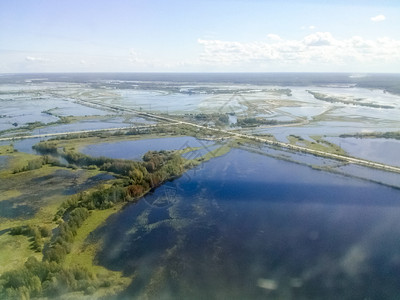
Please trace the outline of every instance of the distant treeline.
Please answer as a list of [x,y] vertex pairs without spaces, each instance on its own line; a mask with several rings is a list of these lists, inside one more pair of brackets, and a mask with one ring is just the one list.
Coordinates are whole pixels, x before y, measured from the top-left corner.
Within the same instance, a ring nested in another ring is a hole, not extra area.
[[340,103],[359,106],[376,108],[387,109],[394,109],[394,107],[393,106],[385,105],[381,105],[373,103],[359,102],[364,99],[358,99],[350,100],[335,96],[331,96],[321,93],[308,90],[307,91],[308,93],[314,96],[314,98],[327,102],[334,103]]
[[253,127],[265,125],[271,126],[281,124],[279,125],[286,124],[293,124],[299,121],[294,120],[290,121],[279,121],[274,119],[256,118],[238,118],[237,121],[236,126],[245,127]]
[[114,136],[130,136],[150,134],[155,134],[159,135],[168,134],[168,136],[175,135],[181,135],[183,136],[188,135],[196,137],[212,136],[214,137],[219,134],[214,131],[204,129],[195,129],[191,126],[182,124],[177,125],[165,124],[160,123],[159,125],[151,127],[143,128],[136,128],[134,127],[128,130],[118,130],[114,131],[100,132],[74,133],[71,134],[53,137],[47,141],[68,140],[80,138],[84,138],[95,137],[106,138]]
[[378,138],[393,139],[400,140],[400,131],[397,131],[393,132],[383,132],[385,133],[379,132],[364,133],[348,134],[343,134],[338,137],[345,138],[351,137],[358,138]]
[[354,80],[358,87],[377,89],[381,89],[388,92],[395,94],[400,95],[400,74],[372,74],[367,76],[361,77]]
[[188,82],[193,84],[214,83],[245,84],[287,86],[302,86],[319,85],[342,84],[352,84],[366,88],[382,89],[392,93],[400,94],[400,74],[362,74],[342,73],[286,73],[280,73],[79,73],[27,74],[11,74],[0,77],[0,83],[24,83],[28,79],[38,82],[44,81],[49,82],[69,82],[90,84],[94,88],[104,88],[104,86],[108,86],[119,89],[129,88],[150,89],[156,90],[168,88],[187,86]]

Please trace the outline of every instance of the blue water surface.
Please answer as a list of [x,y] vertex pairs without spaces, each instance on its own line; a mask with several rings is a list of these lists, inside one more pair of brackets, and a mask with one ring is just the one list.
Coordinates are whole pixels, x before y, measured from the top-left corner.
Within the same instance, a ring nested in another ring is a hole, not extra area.
[[127,299],[145,297],[171,299],[377,299],[382,296],[386,299],[395,299],[400,291],[400,191],[378,184],[315,170],[304,166],[233,148],[228,154],[214,159],[186,173],[180,178],[165,185],[112,217],[94,234],[103,241],[103,247],[97,256],[98,262],[109,269],[121,271],[127,275],[137,275],[131,285],[117,299]]
[[116,159],[127,159],[140,160],[145,153],[149,151],[174,150],[181,150],[190,147],[203,147],[214,143],[211,141],[201,140],[188,136],[183,136],[181,137],[170,137],[149,139],[126,141],[107,143],[95,144],[87,146],[81,149],[81,152],[87,155],[98,157],[99,156],[103,156]]

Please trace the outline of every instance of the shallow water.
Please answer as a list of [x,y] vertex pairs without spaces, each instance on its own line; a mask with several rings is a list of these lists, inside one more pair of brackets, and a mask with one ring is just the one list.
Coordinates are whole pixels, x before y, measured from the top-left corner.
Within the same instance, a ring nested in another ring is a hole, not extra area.
[[118,92],[122,98],[114,99],[109,103],[121,105],[138,110],[148,111],[149,112],[179,113],[193,112],[197,110],[199,105],[208,95],[191,95],[176,93],[169,93],[157,91],[133,90],[119,90]]
[[[46,123],[55,122],[59,120],[58,116],[83,116],[98,115],[102,116],[110,113],[101,110],[81,105],[65,98],[55,98],[51,96],[51,91],[47,91],[41,96],[31,96],[30,93],[17,95],[12,94],[8,95],[6,94],[0,95],[0,130],[4,130],[23,126],[30,122],[37,122],[35,121]],[[45,111],[50,111],[53,115],[45,113]],[[14,122],[19,126],[13,126]]]
[[400,127],[377,127],[372,124],[367,125],[362,123],[356,122],[339,122],[333,121],[331,122],[320,122],[303,126],[297,126],[289,127],[291,126],[254,129],[250,132],[257,133],[272,134],[278,140],[284,142],[288,142],[287,136],[292,135],[297,135],[302,137],[306,139],[311,136],[325,136],[323,135],[332,136],[338,136],[342,134],[354,134],[360,132],[379,132],[398,131]]
[[34,150],[32,148],[33,145],[41,141],[42,140],[46,140],[46,138],[43,139],[39,138],[35,138],[31,139],[26,139],[11,141],[0,141],[0,146],[7,145],[13,145],[14,149],[20,152],[25,152],[30,154],[34,154],[38,153]]
[[48,205],[52,198],[62,195],[72,195],[84,191],[93,187],[100,183],[115,178],[108,174],[99,174],[89,177],[83,182],[79,179],[85,171],[80,170],[76,171],[72,171],[63,169],[59,169],[50,174],[33,178],[26,181],[24,186],[17,182],[12,186],[5,186],[0,184],[0,189],[16,189],[22,193],[15,197],[0,201],[0,217],[5,218],[14,218],[25,219],[33,217],[43,206]]
[[209,161],[142,199],[137,205],[131,205],[108,220],[107,224],[95,233],[104,238],[103,248],[98,254],[99,263],[111,269],[123,271],[126,275],[139,274],[130,287],[120,297],[124,299],[144,296],[151,286],[152,296],[167,299],[213,299],[218,296],[231,299],[353,299],[374,298],[384,290],[388,298],[398,295],[400,273],[396,259],[400,254],[400,191],[372,183],[314,170],[303,166],[278,160],[241,150],[235,149],[226,155]]
[[369,180],[398,188],[400,190],[400,173],[394,173],[376,169],[372,169],[370,168],[357,165],[347,164],[349,165],[339,165],[334,169],[347,175],[362,178],[368,180]]
[[110,180],[115,178],[115,177],[109,174],[98,174],[88,178],[84,183],[72,185],[62,193],[65,195],[71,195],[76,194],[80,192],[83,192],[99,184],[100,182]]
[[127,127],[131,125],[124,122],[124,118],[120,117],[112,117],[107,119],[99,120],[96,119],[92,120],[84,120],[80,122],[65,124],[56,125],[43,128],[39,128],[32,131],[33,135],[37,134],[56,133],[69,132],[85,130],[97,130],[110,128]]
[[53,113],[57,115],[64,116],[104,116],[108,114],[110,114],[110,112],[102,110],[95,108],[89,107],[72,102],[66,102],[63,106],[59,107],[59,106],[51,111]]
[[15,149],[20,152],[23,152],[31,154],[37,154],[37,152],[31,147],[34,145],[42,141],[49,139],[50,138],[32,138],[34,139],[29,139],[17,140],[13,142],[14,149]]
[[9,157],[7,156],[0,156],[0,169],[6,168],[8,163]]
[[[188,147],[202,147],[212,145],[212,141],[201,140],[188,136],[181,137],[172,137],[158,138],[118,142],[97,144],[87,146],[79,150],[84,154],[97,157],[102,156],[118,159],[129,159],[140,160],[145,153],[149,151],[172,150],[177,150],[184,149]],[[192,157],[192,154],[187,153],[185,156]]]
[[327,140],[334,143],[338,145],[347,152],[351,155],[354,156],[382,163],[396,166],[400,166],[400,161],[399,157],[400,149],[400,140],[387,139],[367,138],[360,139],[358,138],[327,138]]

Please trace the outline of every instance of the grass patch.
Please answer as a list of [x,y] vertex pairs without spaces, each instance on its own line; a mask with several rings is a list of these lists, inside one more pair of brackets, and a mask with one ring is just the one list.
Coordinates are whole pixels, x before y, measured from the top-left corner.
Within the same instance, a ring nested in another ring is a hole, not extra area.
[[[21,152],[14,152],[14,150],[13,150],[7,154],[9,158],[9,160],[7,164],[7,168],[0,170],[0,180],[3,178],[8,177],[12,174],[14,170],[23,168],[23,167],[27,165],[29,161],[39,158],[40,156],[25,153]],[[8,146],[4,146],[2,147],[6,147]]]
[[13,269],[21,267],[29,256],[34,256],[40,261],[43,255],[31,249],[31,243],[30,239],[26,236],[20,235],[16,236],[12,236],[8,233],[3,233],[0,237],[0,274]]
[[335,144],[329,142],[325,140],[320,136],[311,136],[311,138],[315,141],[310,141],[302,138],[302,137],[294,135],[291,135],[287,137],[287,138],[292,145],[296,145],[308,148],[309,149],[335,154],[341,155],[345,155],[347,154],[342,148]]
[[345,138],[351,137],[358,138],[378,138],[391,139],[400,140],[400,131],[396,131],[392,132],[375,132],[365,133],[347,134],[343,134],[338,137]]
[[111,208],[103,210],[95,210],[91,211],[90,215],[84,222],[80,228],[78,228],[71,251],[66,257],[64,264],[67,268],[76,265],[82,266],[94,274],[99,278],[107,278],[112,284],[112,286],[103,288],[96,292],[95,296],[98,297],[108,295],[113,295],[124,289],[131,283],[132,279],[131,277],[124,277],[121,272],[108,270],[104,267],[95,264],[95,256],[98,250],[101,246],[101,242],[95,243],[88,241],[91,233],[99,227],[113,214],[117,213],[122,208],[124,204],[120,203]]
[[231,150],[231,146],[228,144],[223,144],[222,146],[211,151],[199,158],[199,160],[204,162],[209,160],[223,155],[227,153]]
[[307,90],[308,93],[312,95],[317,99],[323,101],[331,103],[337,103],[349,105],[368,107],[374,108],[387,109],[394,109],[395,107],[388,105],[380,105],[375,103],[367,102],[360,102],[366,99],[360,98],[353,98],[355,97],[350,98],[341,96],[330,95],[313,91]]
[[0,155],[8,155],[14,153],[14,149],[12,145],[2,145],[4,146],[0,146]]
[[54,140],[59,148],[65,148],[69,150],[74,150],[79,151],[83,148],[89,145],[105,143],[110,143],[124,141],[138,140],[158,138],[167,137],[174,137],[179,135],[172,135],[160,133],[154,134],[125,135],[110,135],[105,137],[100,134],[97,136],[86,137],[83,133],[81,138],[65,139],[58,139]]
[[22,194],[21,191],[14,189],[10,189],[12,190],[7,190],[3,192],[0,193],[0,201],[7,200],[11,198],[17,197],[21,195]]
[[93,263],[96,251],[98,245],[91,243],[86,242],[87,239],[92,232],[101,225],[113,214],[119,211],[123,206],[122,202],[111,208],[103,210],[94,210],[90,212],[90,216],[86,219],[82,225],[77,231],[71,251],[66,257],[65,263],[66,265],[73,264],[78,264],[84,266],[93,271],[97,273],[100,271],[108,270],[100,266],[94,266]]

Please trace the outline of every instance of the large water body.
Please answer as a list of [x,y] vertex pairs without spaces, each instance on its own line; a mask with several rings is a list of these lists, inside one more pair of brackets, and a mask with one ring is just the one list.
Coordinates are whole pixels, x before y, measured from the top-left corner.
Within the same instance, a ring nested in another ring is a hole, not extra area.
[[[155,299],[386,299],[397,299],[400,289],[400,191],[373,183],[332,174],[238,149],[233,149],[226,155],[212,160],[188,172],[180,178],[171,182],[113,216],[95,234],[104,241],[102,250],[96,255],[100,264],[136,278],[119,299],[132,299],[146,294]],[[154,203],[165,203],[161,207]]]

